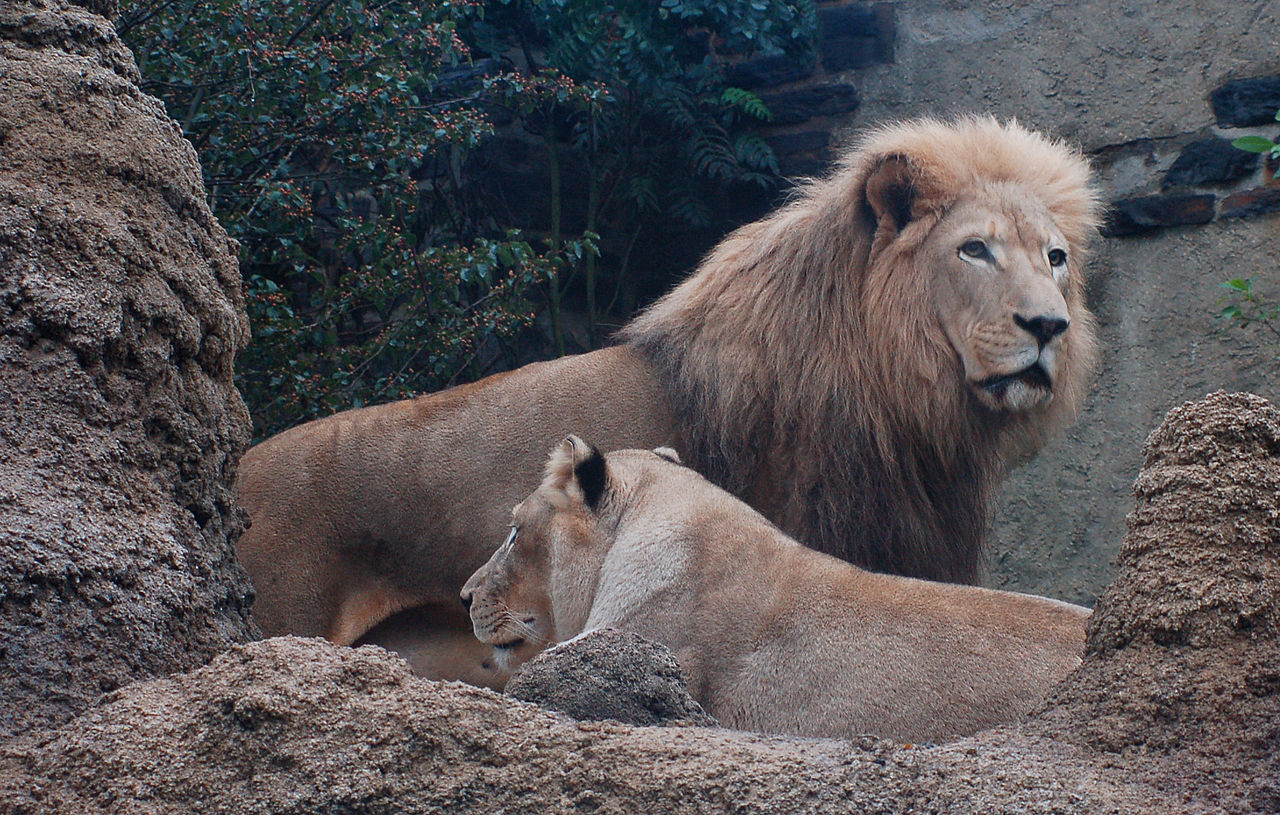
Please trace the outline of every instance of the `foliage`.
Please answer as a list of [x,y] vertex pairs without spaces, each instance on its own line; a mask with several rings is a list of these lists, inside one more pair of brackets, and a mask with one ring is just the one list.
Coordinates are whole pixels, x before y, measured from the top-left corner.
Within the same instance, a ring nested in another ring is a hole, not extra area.
[[[1259,292],[1255,289],[1253,277],[1232,279],[1219,284],[1229,293],[1219,300],[1219,305],[1226,304],[1218,315],[1234,327],[1245,328],[1255,324],[1260,325],[1280,339],[1280,299]],[[1251,135],[1235,139],[1232,143],[1236,148],[1250,152],[1267,154],[1274,160],[1280,160],[1280,144],[1261,136]],[[1276,112],[1275,120],[1280,122],[1280,111]]]
[[475,100],[439,83],[441,70],[469,58],[457,25],[478,6],[465,0],[428,3],[230,0],[138,0],[124,4],[118,28],[138,56],[147,90],[160,96],[200,154],[214,211],[239,243],[255,340],[239,362],[239,384],[254,414],[259,436],[332,410],[438,388],[463,375],[488,337],[509,337],[533,317],[524,292],[548,274],[553,255],[477,216],[459,168],[492,129]]
[[[592,0],[210,0],[124,0],[117,28],[138,57],[146,90],[160,97],[200,155],[213,210],[239,244],[254,339],[237,368],[259,437],[319,414],[434,389],[487,372],[477,360],[494,358],[534,317],[533,291],[545,284],[556,351],[564,350],[561,297],[581,279],[594,333],[599,241],[629,248],[645,226],[666,218],[704,224],[709,218],[708,190],[727,183],[771,184],[778,169],[771,150],[747,125],[769,117],[757,96],[724,85],[723,63],[749,53],[803,47],[813,22],[806,0],[621,0],[605,5]],[[545,223],[511,224],[496,216],[467,162],[495,131],[488,114],[502,105],[546,146],[553,203]],[[460,81],[474,55],[507,55],[523,53],[522,67],[482,81]],[[585,177],[587,221],[567,227],[562,216],[562,177]],[[625,277],[628,254],[624,251],[613,280]]]
[[[1258,153],[1266,153],[1275,159],[1280,159],[1280,145],[1263,136],[1251,135],[1235,139],[1232,143],[1236,148],[1249,152]],[[1275,120],[1280,123],[1280,111],[1276,112]]]
[[[703,227],[711,221],[710,195],[728,185],[747,184],[767,189],[777,181],[778,165],[772,150],[750,125],[771,118],[761,99],[745,89],[725,86],[724,65],[747,55],[807,50],[814,25],[813,8],[804,0],[618,0],[604,5],[596,0],[494,0],[485,19],[471,28],[478,45],[493,52],[517,51],[525,57],[526,74],[497,77],[489,86],[543,135],[548,157],[552,203],[549,227],[554,242],[563,229],[559,205],[564,147],[585,173],[585,231],[609,235],[623,251],[615,279],[627,274],[627,251],[644,227],[672,223]],[[594,338],[597,315],[595,255],[586,255],[581,268],[589,327]],[[563,281],[553,275],[549,293],[554,326]],[[568,88],[591,88],[588,93],[566,92]]]
[[1219,302],[1229,302],[1220,313],[1220,317],[1241,328],[1245,328],[1253,324],[1261,325],[1280,339],[1280,301],[1255,291],[1253,277],[1232,279],[1219,284],[1230,293]]

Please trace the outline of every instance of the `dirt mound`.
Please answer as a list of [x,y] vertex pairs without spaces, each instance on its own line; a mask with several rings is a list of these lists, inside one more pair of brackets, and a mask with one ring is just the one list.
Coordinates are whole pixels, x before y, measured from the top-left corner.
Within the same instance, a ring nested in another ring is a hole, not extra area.
[[1146,442],[1144,468],[1135,485],[1137,501],[1119,557],[1117,578],[1100,599],[1091,621],[1086,664],[1057,692],[1051,714],[1044,717],[1044,731],[1137,766],[1167,767],[1169,791],[1189,791],[1232,812],[1280,812],[1280,410],[1255,395],[1216,393],[1173,410]]
[[0,398],[0,733],[64,721],[122,682],[195,667],[251,633],[246,616],[248,584],[227,543],[243,526],[228,486],[233,462],[247,441],[247,413],[232,383],[232,359],[248,339],[238,270],[228,238],[207,208],[196,156],[158,101],[139,93],[133,60],[107,21],[78,6],[38,1],[0,4]]

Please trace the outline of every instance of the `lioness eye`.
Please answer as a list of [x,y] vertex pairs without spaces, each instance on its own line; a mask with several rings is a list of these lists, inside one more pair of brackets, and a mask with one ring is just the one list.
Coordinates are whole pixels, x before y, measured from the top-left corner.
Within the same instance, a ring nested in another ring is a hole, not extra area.
[[962,244],[960,248],[960,253],[965,256],[975,259],[984,259],[988,253],[987,245],[982,241],[977,239],[971,239]]
[[1055,248],[1050,250],[1047,254],[1048,259],[1052,267],[1059,267],[1065,264],[1067,260],[1067,255],[1064,250]]

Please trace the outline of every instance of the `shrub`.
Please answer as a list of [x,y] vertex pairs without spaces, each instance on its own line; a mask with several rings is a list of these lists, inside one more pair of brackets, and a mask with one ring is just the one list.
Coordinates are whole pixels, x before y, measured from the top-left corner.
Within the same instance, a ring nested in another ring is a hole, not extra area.
[[[124,0],[117,28],[137,55],[146,90],[162,99],[200,155],[213,210],[239,245],[254,340],[239,362],[238,380],[261,437],[316,415],[427,391],[487,373],[487,362],[533,320],[539,287],[545,285],[555,351],[564,352],[561,299],[567,288],[582,279],[593,333],[597,312],[597,233],[606,230],[634,241],[643,225],[659,218],[706,219],[705,184],[771,184],[777,165],[764,142],[739,125],[768,115],[753,94],[725,87],[720,69],[727,55],[804,43],[812,16],[806,4],[766,0],[621,0],[607,5],[585,0],[380,0],[211,0]],[[467,161],[495,130],[487,114],[503,104],[546,144],[553,209],[543,224],[505,224],[491,211]],[[587,221],[570,234],[560,215],[561,155],[567,152],[587,166]],[[453,77],[476,54],[503,54],[518,43],[528,57],[525,68],[469,85]],[[626,274],[625,256],[614,280]]]

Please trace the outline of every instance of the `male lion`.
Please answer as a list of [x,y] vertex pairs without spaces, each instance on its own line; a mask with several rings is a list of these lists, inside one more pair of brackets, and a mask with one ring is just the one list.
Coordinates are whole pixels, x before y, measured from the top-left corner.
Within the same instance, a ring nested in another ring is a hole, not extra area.
[[623,450],[605,455],[572,435],[552,452],[542,485],[513,510],[511,531],[502,547],[468,581],[461,593],[478,637],[509,667],[511,648],[530,642],[539,647],[605,626],[631,631],[672,648],[687,678],[692,695],[726,727],[764,732],[843,738],[865,733],[903,741],[938,741],[959,737],[1020,717],[1081,662],[1088,609],[1032,596],[868,572],[798,544],[748,506],[679,463],[672,451]]
[[873,570],[970,583],[978,574],[989,493],[1007,457],[1036,449],[1047,432],[1077,411],[1094,355],[1093,320],[1083,301],[1083,257],[1098,216],[1086,163],[1076,152],[1012,123],[971,117],[949,123],[922,119],[872,131],[844,155],[828,178],[807,182],[781,210],[726,237],[691,277],[626,327],[620,346],[523,368],[436,394],[338,414],[285,431],[246,452],[236,487],[253,523],[236,548],[258,588],[257,619],[266,634],[322,635],[344,645],[362,638],[401,649],[426,675],[502,685],[458,620],[456,591],[483,561],[509,507],[537,483],[545,450],[571,432],[586,433],[606,448],[670,446],[695,467],[808,545]]

